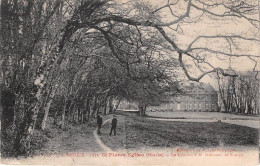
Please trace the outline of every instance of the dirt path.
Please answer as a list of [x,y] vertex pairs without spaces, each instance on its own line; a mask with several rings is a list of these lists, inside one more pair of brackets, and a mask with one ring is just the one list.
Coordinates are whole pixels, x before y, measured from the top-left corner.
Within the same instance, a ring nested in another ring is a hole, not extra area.
[[198,112],[184,111],[166,112],[154,112],[148,111],[145,113],[149,116],[153,117],[174,119],[178,118],[179,119],[183,118],[188,119],[210,119],[229,120],[246,120],[259,121],[260,119],[260,117],[258,116],[253,116],[241,115],[225,113],[217,112]]
[[[102,142],[98,134],[97,133],[97,127],[94,131],[93,129],[93,134],[96,142],[104,151],[108,152],[112,152],[112,150]],[[104,125],[113,119],[110,119],[112,118],[105,120],[103,124],[101,125]]]
[[49,137],[43,148],[40,149],[35,151],[34,156],[41,155],[49,155],[66,154],[72,152],[76,153],[81,152],[87,153],[90,152],[99,152],[104,151],[103,147],[98,143],[95,135],[93,134],[96,129],[96,125],[94,121],[91,125],[86,124],[82,124],[77,126],[73,126],[66,130],[58,129],[53,127],[47,130]]
[[107,123],[102,126],[102,131],[101,129],[102,134],[98,136],[100,137],[99,138],[105,145],[105,146],[109,147],[112,151],[119,151],[126,150],[126,136],[127,132],[126,131],[125,120],[125,116],[121,115],[117,115],[116,117],[118,121],[117,124],[116,134],[115,137],[112,133],[112,135],[109,135],[111,127],[111,120],[110,123]]
[[[83,124],[72,126],[65,130],[59,129],[55,126],[49,126],[48,130],[46,131],[47,135],[46,138],[46,142],[41,149],[36,149],[33,155],[33,156],[44,155],[49,155],[66,154],[71,152],[76,153],[108,152],[112,152],[112,151],[109,147],[104,144],[100,137],[107,135],[106,133],[99,135],[97,133],[97,127],[95,119],[94,119],[88,124]],[[108,115],[103,117],[104,121],[101,131],[103,130],[105,133],[105,126],[109,126],[108,123],[112,120],[111,115]]]

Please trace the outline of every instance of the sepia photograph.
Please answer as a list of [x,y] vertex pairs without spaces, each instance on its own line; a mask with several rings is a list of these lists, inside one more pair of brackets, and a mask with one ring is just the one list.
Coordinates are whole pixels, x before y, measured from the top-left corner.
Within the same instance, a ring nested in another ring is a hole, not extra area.
[[170,166],[174,165],[181,166],[255,166],[260,165],[259,139],[260,121],[260,0],[255,0],[0,0],[1,5],[0,24],[1,41],[0,50],[0,96],[1,136],[0,165],[60,165],[141,166]]

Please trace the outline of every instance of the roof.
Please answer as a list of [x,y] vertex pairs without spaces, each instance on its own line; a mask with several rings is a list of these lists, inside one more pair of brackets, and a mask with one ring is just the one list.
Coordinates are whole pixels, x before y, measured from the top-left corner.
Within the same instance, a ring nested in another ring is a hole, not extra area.
[[135,109],[116,109],[124,112],[139,112],[139,110]]
[[211,94],[212,93],[216,93],[216,91],[210,84],[199,82],[201,83],[190,83],[190,84],[187,88],[187,93],[191,93],[193,92],[198,93],[196,92],[203,93],[207,93]]

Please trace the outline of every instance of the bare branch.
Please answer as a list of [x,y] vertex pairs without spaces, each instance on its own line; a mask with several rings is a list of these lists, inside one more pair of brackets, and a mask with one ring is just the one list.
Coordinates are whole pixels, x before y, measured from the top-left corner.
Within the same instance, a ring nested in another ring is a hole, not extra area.
[[168,7],[171,9],[170,7],[175,5],[180,1],[178,0],[174,3],[169,3],[169,0],[168,0],[167,4],[163,6],[162,6],[159,8],[153,11],[152,13],[154,13],[158,12],[158,11]]
[[195,47],[197,48],[193,48],[188,51],[198,50],[202,50],[213,53],[220,54],[232,57],[255,57],[259,58],[260,56],[247,54],[233,54],[220,51],[214,50],[208,48],[202,47]]
[[177,52],[182,52],[178,47],[176,43],[171,39],[170,38],[163,29],[162,27],[157,26],[156,28],[161,34],[172,46]]
[[179,59],[180,65],[182,68],[185,74],[189,80],[199,82],[202,78],[208,74],[216,72],[219,72],[224,76],[237,77],[237,75],[233,75],[231,74],[225,73],[224,69],[220,68],[215,68],[207,72],[203,73],[199,76],[197,78],[190,76],[190,75],[184,63],[183,62],[182,57],[182,53],[179,53]]
[[246,40],[251,41],[255,41],[259,42],[260,40],[255,38],[249,38],[238,35],[216,35],[212,36],[199,36],[192,41],[188,46],[186,50],[186,51],[190,51],[193,44],[199,40],[200,39],[204,38],[208,39],[225,38],[234,38]]
[[[241,12],[240,10],[230,7],[229,7],[223,3],[219,4],[221,3],[212,4],[212,5],[207,4],[207,6],[218,6],[222,5],[223,6],[227,9],[231,11],[229,12],[224,12],[223,14],[219,14],[214,12],[209,11],[208,9],[204,8],[198,6],[193,3],[191,3],[191,6],[198,10],[202,11],[213,16],[218,17],[232,17],[243,18],[250,22],[253,26],[259,29],[259,25],[255,24],[260,22],[259,21],[259,20],[247,17],[247,16],[242,13],[246,13],[245,12]],[[206,5],[206,3],[204,3],[200,1],[198,1],[204,5]],[[253,9],[249,9],[249,11],[251,10]]]

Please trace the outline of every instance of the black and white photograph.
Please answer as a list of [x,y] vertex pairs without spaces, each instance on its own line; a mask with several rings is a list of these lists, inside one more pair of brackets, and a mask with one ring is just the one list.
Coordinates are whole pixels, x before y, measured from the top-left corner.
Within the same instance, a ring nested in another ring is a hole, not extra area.
[[1,161],[1,165],[89,165],[112,166],[132,165],[185,166],[256,166],[260,164],[259,142],[260,116],[260,0],[254,0],[0,0],[1,5],[0,24],[1,41],[0,50],[0,71]]

